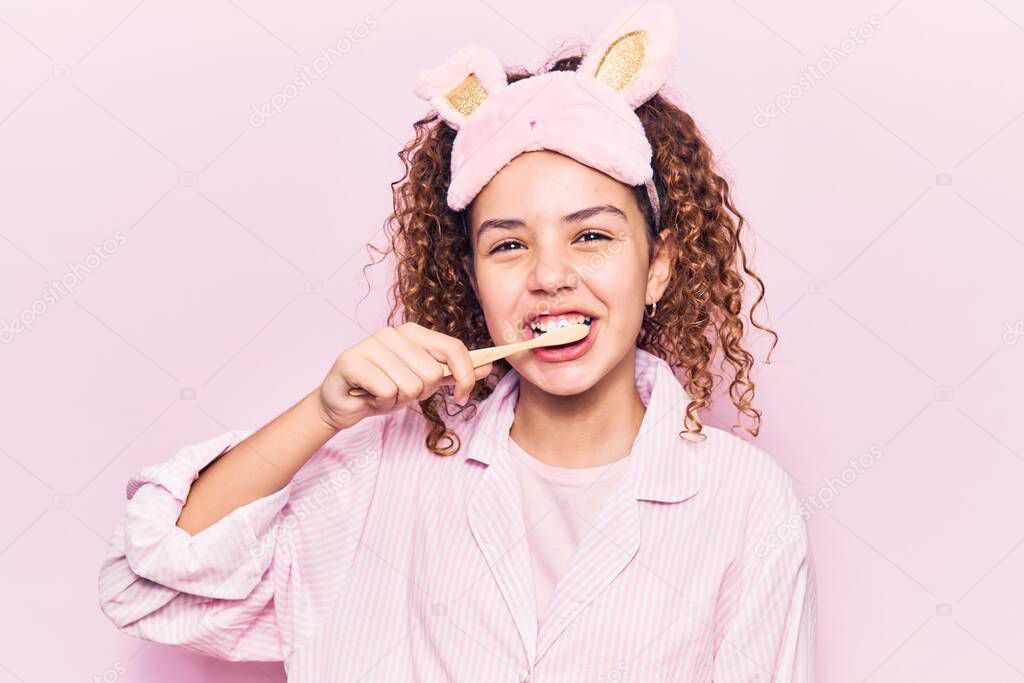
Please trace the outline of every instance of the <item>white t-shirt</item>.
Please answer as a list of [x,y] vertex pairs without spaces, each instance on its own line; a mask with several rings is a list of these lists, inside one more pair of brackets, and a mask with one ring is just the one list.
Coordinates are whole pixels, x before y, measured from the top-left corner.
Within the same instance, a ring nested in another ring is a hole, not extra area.
[[563,468],[544,463],[522,449],[510,436],[509,449],[521,488],[524,519],[531,558],[537,604],[538,622],[542,620],[558,580],[568,568],[573,555],[583,537],[591,528],[608,497],[619,483],[632,461],[631,455],[627,455],[609,464],[584,468]]

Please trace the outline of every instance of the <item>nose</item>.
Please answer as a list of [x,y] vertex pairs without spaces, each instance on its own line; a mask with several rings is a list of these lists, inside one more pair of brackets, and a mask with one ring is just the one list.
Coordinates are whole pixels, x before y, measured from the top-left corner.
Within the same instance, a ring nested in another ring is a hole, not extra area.
[[530,267],[529,288],[533,291],[556,297],[576,289],[580,283],[580,275],[573,266],[573,261],[570,254],[555,247],[546,247],[538,245],[534,249],[534,259]]

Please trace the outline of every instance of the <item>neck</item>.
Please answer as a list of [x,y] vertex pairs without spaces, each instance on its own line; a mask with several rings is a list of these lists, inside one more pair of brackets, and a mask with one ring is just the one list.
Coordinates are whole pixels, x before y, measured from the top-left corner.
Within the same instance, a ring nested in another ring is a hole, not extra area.
[[646,411],[635,385],[635,355],[630,353],[600,381],[585,392],[570,396],[553,395],[520,378],[519,393],[510,434],[513,440],[537,459],[553,466],[572,468],[594,467],[611,463],[627,455],[631,449]]

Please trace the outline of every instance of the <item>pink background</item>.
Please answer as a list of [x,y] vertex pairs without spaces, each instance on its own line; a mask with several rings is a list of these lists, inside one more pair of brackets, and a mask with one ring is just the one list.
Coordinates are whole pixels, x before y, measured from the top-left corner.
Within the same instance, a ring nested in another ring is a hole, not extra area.
[[[390,182],[401,175],[396,153],[427,106],[410,93],[413,75],[471,41],[492,47],[509,64],[539,65],[563,38],[589,40],[618,8],[614,2],[340,2],[275,3],[257,0],[53,2],[7,0],[0,8],[0,338],[0,477],[6,494],[0,497],[0,683],[69,680],[182,681],[284,680],[280,664],[231,664],[122,636],[97,608],[96,574],[132,472],[225,429],[259,427],[315,386],[338,353],[381,324],[387,266],[372,267],[369,297],[360,271],[390,206]],[[833,479],[834,501],[810,519],[819,583],[819,668],[822,681],[1023,681],[1024,449],[1019,388],[1024,374],[1024,237],[1019,198],[1024,166],[1024,7],[1008,0],[938,3],[915,0],[829,3],[747,1],[678,4],[682,25],[673,90],[707,133],[750,223],[755,270],[767,280],[771,324],[783,338],[771,366],[759,366],[756,405],[765,411],[760,444],[794,475],[802,496],[818,495]],[[323,75],[258,126],[249,115],[345,35],[353,37]],[[880,457],[845,485],[836,485],[848,462],[875,447]],[[50,283],[77,273],[75,290],[45,301]],[[727,402],[718,404],[708,422],[728,428],[735,414]],[[16,318],[32,319],[32,330],[2,332]],[[754,117],[789,98],[786,112]],[[762,360],[768,337],[752,338]]]

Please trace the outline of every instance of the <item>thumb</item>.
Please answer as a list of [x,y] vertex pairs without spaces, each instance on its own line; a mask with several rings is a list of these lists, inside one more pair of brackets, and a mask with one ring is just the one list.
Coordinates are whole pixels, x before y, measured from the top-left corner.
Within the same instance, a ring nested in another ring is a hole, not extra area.
[[[474,379],[479,380],[485,378],[492,372],[493,366],[493,362],[490,362],[474,369]],[[441,379],[440,386],[456,385],[457,381],[456,377],[452,374],[450,374]]]

